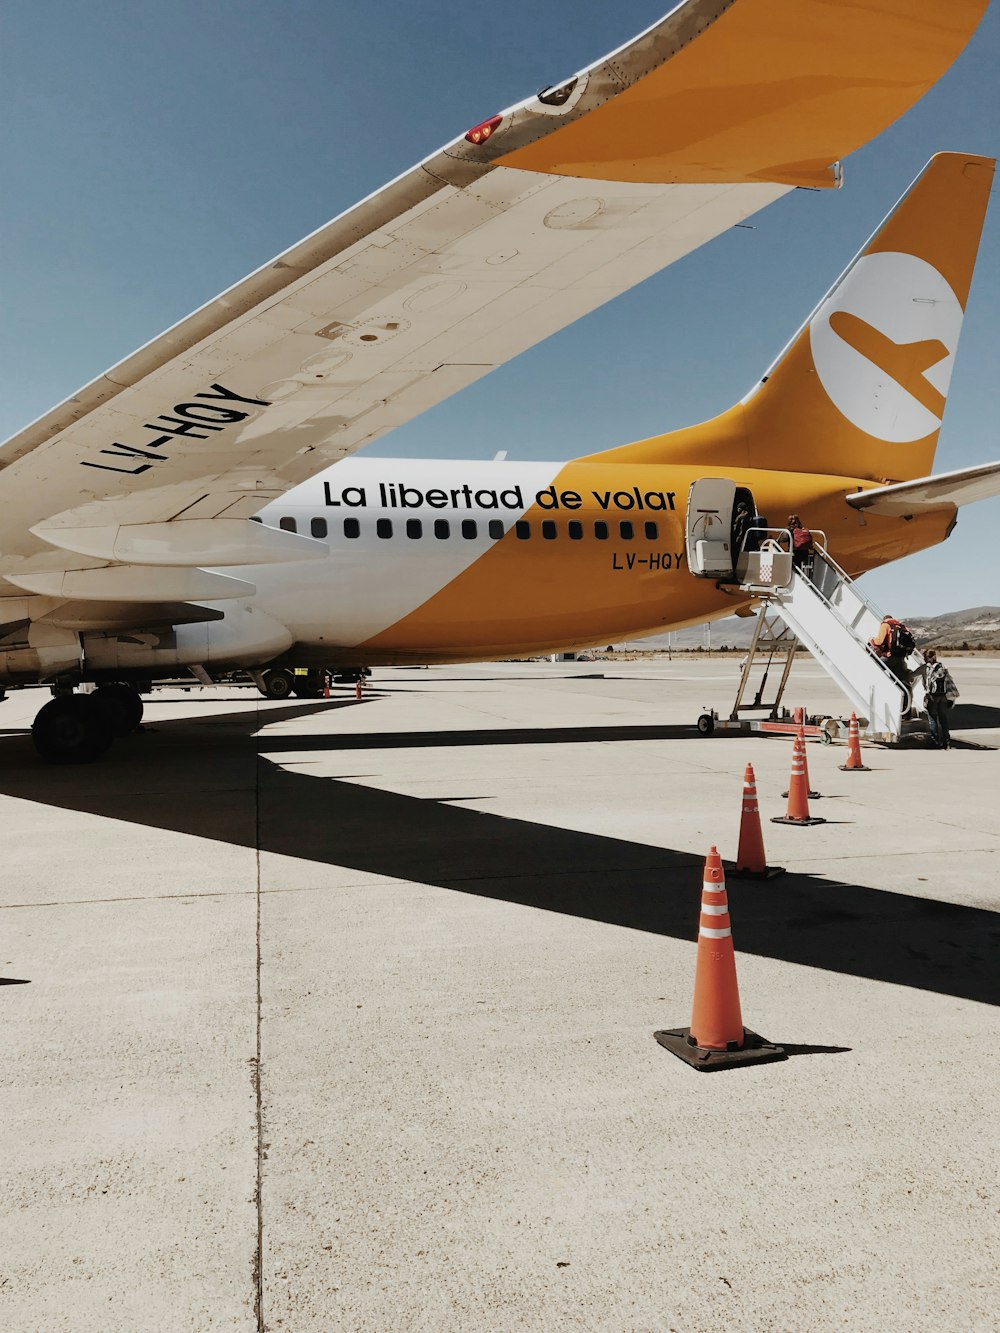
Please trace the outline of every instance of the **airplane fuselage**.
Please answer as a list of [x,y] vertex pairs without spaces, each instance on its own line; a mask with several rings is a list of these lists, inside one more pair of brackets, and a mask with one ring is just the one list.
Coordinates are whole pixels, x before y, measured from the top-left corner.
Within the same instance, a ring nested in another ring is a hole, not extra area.
[[[303,664],[420,662],[518,655],[642,636],[732,613],[750,600],[735,587],[690,575],[685,524],[689,489],[707,470],[685,464],[634,465],[348,459],[261,511],[261,521],[328,542],[329,554],[323,559],[234,571],[257,585],[253,606],[289,627],[295,643],[291,655]],[[725,475],[752,493],[757,509],[779,528],[793,510],[826,535],[830,552],[852,575],[945,538],[950,513],[911,521],[861,519],[843,500],[862,483],[848,478],[727,468]]]

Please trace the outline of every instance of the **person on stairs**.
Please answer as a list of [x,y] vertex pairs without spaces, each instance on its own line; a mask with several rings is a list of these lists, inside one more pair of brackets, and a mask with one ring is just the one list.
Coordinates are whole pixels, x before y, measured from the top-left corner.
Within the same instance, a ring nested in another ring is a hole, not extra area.
[[815,547],[811,531],[803,525],[798,515],[794,514],[789,516],[787,523],[788,528],[791,534],[793,569],[800,572],[807,578],[811,578],[812,572],[812,565]]

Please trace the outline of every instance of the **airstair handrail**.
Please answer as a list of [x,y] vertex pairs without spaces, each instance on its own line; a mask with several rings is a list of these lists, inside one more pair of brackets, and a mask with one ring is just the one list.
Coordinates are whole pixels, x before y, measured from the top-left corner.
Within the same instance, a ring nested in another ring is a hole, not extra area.
[[850,586],[852,590],[866,607],[881,622],[884,618],[884,614],[881,609],[856,582],[846,572],[830,554],[825,543],[817,547],[817,554]]
[[[755,549],[759,550],[770,549],[790,553],[793,547],[791,530],[787,528],[750,528],[744,535],[740,545],[739,554],[748,554],[747,543],[752,537],[758,543]],[[828,535],[822,530],[811,528],[810,532],[814,539],[814,546],[825,551]],[[817,542],[817,538],[823,539]]]
[[[890,669],[886,662],[870,649],[869,644],[854,636],[859,645],[867,651],[869,657],[900,691],[903,697],[903,713],[908,710],[912,703],[912,693],[908,686]],[[861,601],[881,622],[882,614],[880,610],[856,585],[824,548],[816,551],[850,587],[857,592]],[[827,595],[813,580],[800,573],[799,577],[809,584],[812,590],[827,607],[839,623],[853,635],[853,630]]]

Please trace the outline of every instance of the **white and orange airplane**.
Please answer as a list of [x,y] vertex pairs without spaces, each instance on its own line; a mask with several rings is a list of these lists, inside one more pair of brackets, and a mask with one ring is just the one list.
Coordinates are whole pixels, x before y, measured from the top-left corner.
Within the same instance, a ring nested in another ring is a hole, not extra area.
[[195,674],[488,659],[640,636],[747,608],[750,599],[724,570],[690,569],[702,487],[776,517],[800,510],[852,576],[945,539],[961,504],[1000,492],[1000,464],[929,477],[994,169],[991,159],[952,153],[938,155],[744,400],[712,422],[562,464],[352,460],[347,456],[795,188],[839,185],[839,159],[895,121],[946,70],[970,38],[987,0],[843,0],[685,0],[646,32],[586,70],[481,123],[131,356],[7,442],[0,453],[0,682],[54,687],[32,730],[39,753],[57,763],[93,759],[140,718],[139,685],[190,668]]

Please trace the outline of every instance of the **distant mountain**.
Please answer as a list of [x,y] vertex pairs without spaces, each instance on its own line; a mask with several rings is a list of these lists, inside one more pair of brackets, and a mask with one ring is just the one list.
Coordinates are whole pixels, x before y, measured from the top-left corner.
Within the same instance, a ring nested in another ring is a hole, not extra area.
[[[964,646],[1000,649],[1000,606],[982,606],[933,616],[912,615],[904,617],[920,647],[932,645],[960,649]],[[677,651],[709,647],[748,648],[754,629],[755,617],[741,618],[732,616],[712,622],[710,626],[700,625],[629,642],[629,648],[667,649],[668,645]]]
[[966,644],[970,647],[1000,648],[1000,607],[984,606],[945,614],[933,617],[912,617],[907,621],[920,646],[938,646],[960,648]]

